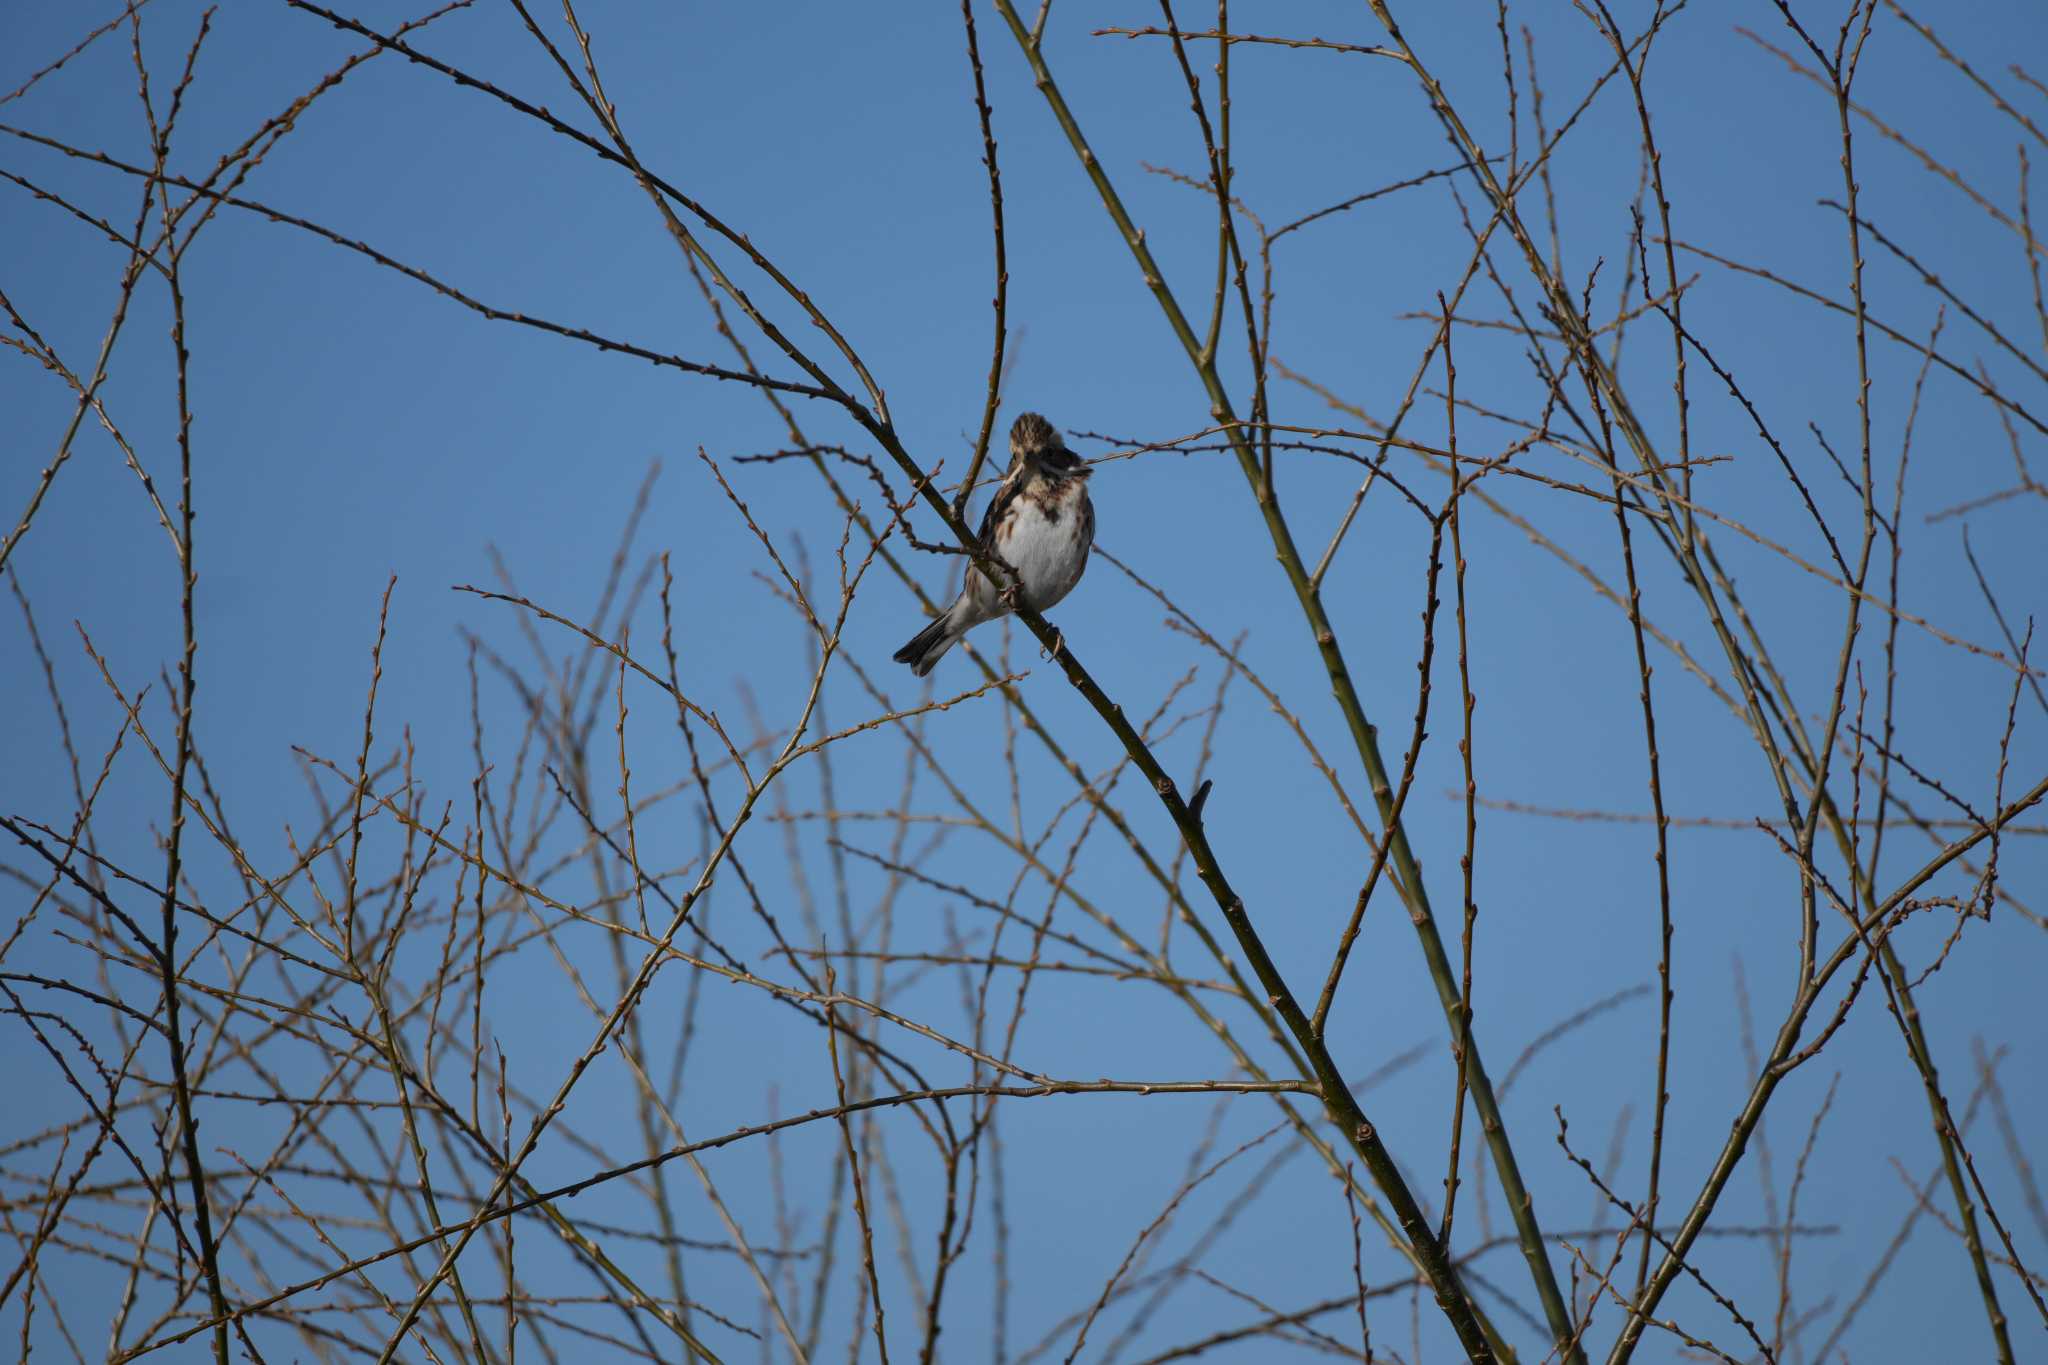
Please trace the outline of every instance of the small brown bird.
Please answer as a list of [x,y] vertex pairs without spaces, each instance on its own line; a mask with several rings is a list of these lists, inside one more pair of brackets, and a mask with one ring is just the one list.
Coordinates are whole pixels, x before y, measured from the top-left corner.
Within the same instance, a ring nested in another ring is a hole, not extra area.
[[1041,613],[1061,601],[1079,581],[1085,568],[1094,535],[1094,514],[1085,483],[1091,474],[1044,417],[1030,411],[1017,417],[1010,434],[1012,465],[986,510],[979,532],[980,548],[1014,569],[1018,584],[1010,588],[994,583],[977,567],[970,567],[959,598],[892,656],[922,677],[930,672],[939,658],[974,626],[1007,615],[1014,608],[1008,594],[1020,590],[1024,602]]

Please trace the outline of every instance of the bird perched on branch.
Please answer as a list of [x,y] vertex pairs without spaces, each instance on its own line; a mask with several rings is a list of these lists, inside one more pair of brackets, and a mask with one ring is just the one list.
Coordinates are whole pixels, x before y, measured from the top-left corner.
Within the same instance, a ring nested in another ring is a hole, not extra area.
[[970,565],[960,597],[892,656],[922,677],[930,672],[940,657],[975,626],[1011,613],[1020,592],[1023,602],[1041,613],[1061,601],[1081,579],[1094,537],[1094,514],[1085,483],[1091,473],[1044,417],[1028,411],[1017,418],[1010,432],[1012,463],[985,512],[979,532],[979,550],[1011,567],[1015,582],[995,584],[978,566]]

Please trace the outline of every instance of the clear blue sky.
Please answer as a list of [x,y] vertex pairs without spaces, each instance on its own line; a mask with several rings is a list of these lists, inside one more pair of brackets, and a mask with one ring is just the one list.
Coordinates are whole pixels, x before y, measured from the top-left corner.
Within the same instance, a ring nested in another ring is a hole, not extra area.
[[[694,694],[743,728],[749,690],[772,724],[792,715],[808,679],[805,645],[786,609],[751,575],[770,566],[699,462],[784,445],[773,414],[740,385],[712,383],[466,312],[426,288],[296,230],[224,209],[187,261],[198,502],[199,740],[253,856],[318,819],[290,747],[351,761],[381,592],[395,574],[380,701],[380,749],[410,729],[430,803],[466,806],[472,769],[463,630],[522,649],[511,609],[448,591],[488,580],[495,545],[526,593],[580,618],[603,584],[617,532],[650,463],[662,464],[639,549],[673,556],[684,675]],[[846,331],[885,390],[904,441],[957,470],[988,367],[991,245],[959,18],[950,6],[589,6],[605,82],[643,159],[752,236]],[[482,95],[384,57],[324,98],[251,180],[246,192],[434,273],[491,304],[724,364],[730,357],[655,214],[632,181]],[[1060,426],[1155,440],[1208,426],[1206,400],[994,11],[978,9],[1000,144],[1016,354],[1003,420],[1036,407]],[[1624,618],[1517,530],[1476,510],[1467,521],[1476,768],[1487,797],[1551,807],[1648,808],[1630,639]],[[1774,7],[1694,4],[1670,21],[1650,70],[1677,236],[1846,295],[1838,138],[1825,93],[1792,75],[1731,25],[1786,43]],[[1496,1079],[1542,1030],[1603,995],[1655,979],[1655,881],[1647,829],[1487,811],[1480,826],[1477,1030]],[[1179,1180],[1207,1103],[1190,1099],[1022,1101],[1006,1114],[1014,1261],[1013,1351],[1090,1299]],[[1159,455],[1104,466],[1094,482],[1102,545],[1161,585],[1248,660],[1302,716],[1352,792],[1366,790],[1306,632],[1237,469],[1225,457]],[[1691,1198],[1748,1085],[1732,990],[1739,962],[1763,1046],[1792,989],[1798,877],[1755,830],[1691,830],[1675,838],[1676,1024],[1667,1199]],[[1831,1295],[1840,1309],[1910,1205],[1893,1159],[1919,1179],[1933,1169],[1926,1104],[1873,991],[1819,1060],[1783,1086],[1767,1124],[1773,1190],[1754,1149],[1717,1214],[1729,1226],[1780,1208],[1806,1125],[1838,1070],[1800,1221],[1840,1232],[1801,1242],[1795,1310]],[[134,477],[90,424],[10,566],[33,601],[74,732],[90,756],[112,736],[117,715],[72,627],[76,621],[131,691],[175,663],[177,573]],[[1428,323],[1405,319],[1455,283],[1469,247],[1446,183],[1438,182],[1292,233],[1277,249],[1274,355],[1289,368],[1385,418],[1401,401]],[[1455,160],[1413,79],[1364,55],[1240,48],[1235,63],[1236,192],[1271,225]],[[1208,811],[1220,854],[1284,968],[1310,994],[1368,857],[1284,725],[1233,684]],[[1160,41],[1088,36],[1158,13],[1132,4],[1055,6],[1049,60],[1182,299],[1202,307],[1213,275],[1214,212],[1202,196],[1146,171],[1201,169],[1201,147],[1169,49]],[[1728,365],[1783,442],[1838,535],[1854,535],[1856,504],[1806,427],[1855,450],[1854,357],[1847,320],[1708,263],[1686,296],[1687,324]],[[1601,1202],[1554,1143],[1553,1103],[1596,1161],[1628,1109],[1623,1185],[1640,1198],[1656,1034],[1653,998],[1638,995],[1542,1055],[1506,1106],[1547,1225],[1584,1228]],[[1413,936],[1390,896],[1377,901],[1332,1024],[1359,1075],[1420,1043],[1427,1060],[1365,1096],[1419,1192],[1435,1196],[1452,1072]],[[1906,491],[1904,607],[1946,631],[1998,647],[1997,631],[1962,555],[1960,523],[1924,515],[2014,482],[1997,415],[1966,383],[1928,381]],[[1974,1039],[2011,1048],[2001,1074],[2021,1133],[2048,1130],[2038,928],[2003,910],[1921,988],[1952,1102],[1967,1098]],[[2033,356],[2041,356],[2019,236],[1859,123],[1858,168],[1867,213]],[[1412,712],[1424,531],[1384,490],[1367,501],[1325,596],[1383,745],[1397,762]],[[182,117],[173,169],[195,175],[361,44],[280,2],[223,6]],[[1035,985],[1019,1056],[1062,1077],[1221,1076],[1227,1062],[1197,1022],[1155,991],[1052,979]],[[1889,11],[1879,15],[1857,92],[2009,212],[2016,206],[2016,140],[2045,148],[1992,109]],[[682,1121],[694,1137],[830,1101],[830,1074],[815,1032],[728,990],[714,997]],[[23,315],[77,368],[90,368],[122,261],[103,238],[12,184],[0,184],[0,281]],[[1908,625],[1900,641],[1900,749],[1976,805],[1988,806],[2013,674]],[[1339,1293],[1351,1282],[1342,1202],[1312,1158],[1296,1157],[1206,1263],[1218,1276],[1283,1306]],[[1845,1345],[1856,1360],[1988,1356],[1987,1332],[1959,1242],[1925,1219]],[[1132,716],[1146,716],[1192,664],[1205,670],[1178,710],[1215,686],[1212,657],[1161,625],[1158,605],[1100,562],[1055,618],[1077,654]],[[1567,271],[1613,305],[1637,179],[1634,111],[1610,86],[1554,167]],[[1756,747],[1670,655],[1655,655],[1663,759],[1674,814],[1746,818],[1772,809]],[[1828,550],[1743,413],[1695,361],[1694,453],[1715,509],[1819,563]],[[1823,699],[1841,640],[1840,594],[1730,531],[1715,534],[1746,601],[1801,698]],[[12,601],[0,610],[0,812],[66,824],[73,814],[42,675]],[[145,151],[126,40],[108,40],[0,111],[0,122],[138,159]],[[542,951],[493,979],[497,1034],[550,1094],[591,1021]],[[1483,142],[1504,148],[1494,11],[1476,4],[1397,8]],[[162,290],[140,292],[105,393],[168,497],[175,485]],[[560,112],[572,99],[509,7],[486,2],[434,25],[422,45]],[[1456,677],[1446,650],[1431,741],[1408,810],[1440,916],[1457,906]],[[0,465],[0,522],[10,531],[71,414],[62,386],[25,358],[0,356],[9,457]],[[1979,3],[1942,11],[1943,36],[2037,123],[2048,101],[2008,77],[2011,60],[2035,64],[2045,26],[2034,6]],[[828,569],[841,521],[807,467],[725,466],[769,532]],[[1971,514],[1973,546],[2022,623],[2048,602],[2039,498],[2019,498]],[[1606,64],[1586,20],[1568,7],[1525,3],[1553,127]],[[16,4],[0,19],[0,86],[11,89],[111,12],[110,5]],[[166,787],[131,744],[100,804],[108,854],[153,867]],[[846,647],[902,704],[918,694],[887,654],[919,624],[916,604],[882,573],[862,590]],[[0,138],[0,165],[126,225],[137,188],[119,173]],[[929,723],[985,809],[1009,809],[996,705],[968,705]],[[1512,506],[1615,579],[1609,513],[1569,494],[1497,480]],[[1518,343],[1498,332],[1459,331],[1459,391],[1500,408],[1540,407]],[[1283,461],[1282,499],[1304,545],[1320,548],[1356,481],[1356,467],[1314,457]],[[1114,739],[1027,642],[1025,695],[1091,772],[1116,758]],[[1157,933],[1157,891],[1117,846],[1097,838],[1076,873],[1087,894],[1144,937]],[[1917,356],[1872,340],[1872,420],[1881,487],[1890,487]],[[75,1107],[14,1020],[2,1052],[15,1096],[0,1141]],[[1912,273],[1867,245],[1873,312],[1911,336],[1932,327],[1938,300]],[[1233,17],[1250,31],[1373,42],[1364,5],[1295,5]],[[1718,666],[1719,654],[1666,559],[1640,537],[1647,612]],[[1706,1242],[1697,1260],[1722,1289],[1768,1315],[1776,1265],[1753,1241]],[[1674,447],[1667,338],[1638,330],[1622,364],[1654,435]],[[1247,1306],[1194,1284],[1148,1325],[1137,1352],[1246,1319]],[[1942,349],[2047,411],[2037,378],[1951,309]],[[901,788],[900,745],[857,738],[840,752],[849,804],[887,805]],[[2030,1265],[2048,1257],[1988,1122],[1972,1130],[1979,1168]],[[744,1145],[709,1159],[739,1216],[772,1240],[764,1152]],[[46,1272],[83,1343],[100,1340],[105,1269],[69,1256]],[[168,89],[200,8],[157,0],[144,12],[159,98]],[[978,1359],[987,1264],[977,1258],[949,1301],[948,1358]],[[652,692],[628,698],[646,720],[634,785],[687,774]],[[826,1124],[786,1144],[793,1198],[815,1209],[836,1136]],[[630,1127],[616,1065],[600,1066],[569,1117],[592,1133]],[[203,1112],[208,1143],[260,1151],[276,1120],[218,1103]],[[2042,711],[2025,698],[2005,783],[2009,793],[2048,764]],[[929,862],[946,880],[1009,879],[982,844],[951,838]],[[2012,838],[2004,876],[2037,908],[2047,865],[2040,838]],[[79,967],[45,922],[6,970],[62,973]],[[1022,806],[1042,828],[1072,784],[1030,760]],[[1734,1325],[1689,1288],[1666,1301],[1687,1324],[1734,1349]],[[936,943],[945,900],[907,889],[898,935]],[[1355,425],[1285,382],[1275,386],[1276,421]],[[696,852],[697,829],[678,806],[657,829],[650,866]],[[1164,857],[1171,833],[1140,785],[1120,789],[1125,809]],[[1952,921],[1930,914],[1900,935],[1916,972],[1940,947]],[[2006,1273],[1999,1283],[2023,1359],[2042,1325]],[[1266,1101],[1238,1101],[1222,1127],[1224,1151],[1271,1121]],[[694,1284],[713,1303],[754,1307],[739,1279],[708,1268]],[[927,980],[903,1004],[957,1024],[957,995]],[[801,412],[810,435],[858,444],[858,431],[822,404]],[[587,1153],[543,1146],[536,1178],[574,1179]],[[1405,1300],[1379,1300],[1375,1331],[1407,1353]],[[588,1197],[592,1216],[646,1224],[623,1189]],[[850,678],[828,691],[834,724],[874,707]],[[487,722],[509,751],[514,699],[486,690]],[[1219,1209],[1263,1147],[1190,1201]],[[1481,1264],[1526,1303],[1526,1277],[1507,1251]],[[1503,428],[1462,419],[1460,445],[1496,452]],[[1927,851],[1895,831],[1886,871],[1902,876]],[[685,980],[664,975],[650,1008],[673,1019]],[[10,1195],[51,1151],[7,1158]],[[775,870],[779,830],[756,831],[752,859]],[[1498,294],[1476,283],[1464,312],[1499,317]],[[218,859],[197,867],[216,896],[235,894]],[[1425,1301],[1427,1359],[1449,1341]],[[1166,748],[1191,767],[1199,724]],[[411,16],[367,5],[361,17],[386,29]],[[1441,403],[1407,429],[1442,437]],[[965,687],[965,660],[948,659],[938,685]],[[2044,468],[2040,433],[2020,427],[2022,449]],[[815,797],[815,774],[797,774],[792,804]],[[935,784],[913,806],[951,813]]]

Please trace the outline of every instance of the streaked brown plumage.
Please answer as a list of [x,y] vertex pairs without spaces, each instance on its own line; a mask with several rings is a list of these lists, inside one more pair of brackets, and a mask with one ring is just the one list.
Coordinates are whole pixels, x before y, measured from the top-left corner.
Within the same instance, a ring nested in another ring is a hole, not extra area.
[[[1094,533],[1094,511],[1086,488],[1090,473],[1043,416],[1028,412],[1017,417],[1010,434],[1012,465],[990,502],[980,527],[980,545],[1014,569],[1023,602],[1043,612],[1062,600],[1078,582],[1085,568]],[[960,597],[892,656],[924,677],[943,654],[973,627],[1011,612],[1004,587],[993,582],[978,568],[970,568]]]

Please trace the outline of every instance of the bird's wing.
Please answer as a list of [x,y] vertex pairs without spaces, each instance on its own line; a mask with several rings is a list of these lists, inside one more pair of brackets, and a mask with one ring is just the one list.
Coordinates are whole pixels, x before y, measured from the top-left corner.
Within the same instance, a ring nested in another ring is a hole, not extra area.
[[1018,495],[1022,482],[1013,475],[1005,478],[991,498],[980,525],[977,538],[979,548],[985,553],[992,555],[996,553],[995,533],[1001,518]]

